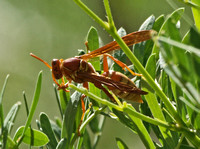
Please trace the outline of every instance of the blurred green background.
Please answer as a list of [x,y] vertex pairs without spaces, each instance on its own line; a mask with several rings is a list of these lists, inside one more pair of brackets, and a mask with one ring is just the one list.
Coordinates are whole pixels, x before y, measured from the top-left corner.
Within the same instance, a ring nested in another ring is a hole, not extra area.
[[[87,33],[90,27],[93,26],[98,29],[98,31],[105,45],[106,44],[113,39],[95,22],[76,5],[73,0],[1,0],[0,3],[0,81],[0,87],[2,87],[5,78],[8,73],[10,76],[3,101],[5,115],[12,105],[18,101],[22,101],[22,105],[15,123],[13,130],[13,132],[20,126],[25,124],[26,114],[22,94],[23,91],[25,91],[30,106],[35,86],[37,76],[39,71],[43,69],[43,81],[40,99],[35,115],[35,119],[39,119],[39,112],[46,112],[52,120],[56,116],[60,116],[55,98],[53,87],[53,83],[49,69],[43,64],[30,56],[29,53],[32,52],[40,57],[50,63],[53,58],[61,58],[65,59],[77,55],[77,49],[83,49],[85,48],[84,44]],[[162,14],[166,15],[172,12],[173,10],[166,1],[154,0],[110,0],[111,9],[117,28],[124,27],[127,31],[129,33],[137,30],[146,18],[153,14],[157,17]],[[130,148],[144,148],[144,147],[138,136],[133,134],[129,130],[119,123],[113,120],[107,119],[105,124],[104,131],[100,140],[98,148],[117,148],[115,141],[115,137],[121,137]],[[84,2],[103,19],[106,20],[105,13],[102,0],[85,0]],[[182,25],[183,25],[182,32],[187,32],[188,26],[183,20]],[[186,8],[186,14],[191,16],[189,8]],[[32,121],[33,125],[35,126],[35,121]],[[176,3],[180,6],[180,3]]]

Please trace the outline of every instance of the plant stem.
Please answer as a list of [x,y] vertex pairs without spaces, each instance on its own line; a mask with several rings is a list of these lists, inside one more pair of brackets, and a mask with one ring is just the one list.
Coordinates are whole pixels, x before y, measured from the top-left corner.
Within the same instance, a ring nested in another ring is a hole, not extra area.
[[171,129],[172,127],[172,126],[165,122],[157,119],[153,119],[145,115],[135,111],[129,107],[124,107],[123,110],[123,112],[125,112],[138,118],[152,124],[160,126]]
[[92,18],[99,24],[104,28],[107,30],[109,29],[107,28],[109,28],[107,23],[105,22],[100,18],[92,11],[80,0],[74,0],[75,3],[81,8]]
[[[173,131],[177,131],[181,132],[196,146],[200,146],[200,139],[196,136],[194,132],[190,131],[188,128],[181,125],[176,125],[172,124],[172,125],[158,119],[154,119],[140,113],[131,109],[128,105],[127,107],[126,104],[123,104],[121,107],[108,101],[97,96],[89,92],[88,91],[87,89],[83,88],[84,87],[79,88],[74,85],[70,83],[69,82],[69,87],[75,90],[76,90],[81,93],[86,95],[87,96],[100,103],[115,109],[119,111],[125,112],[138,118],[152,124],[164,127]],[[75,141],[78,136],[74,136],[73,140]]]
[[[89,116],[90,117],[86,119],[81,126],[79,131],[80,131],[81,134],[87,125],[88,123],[89,125],[89,122],[93,120],[94,116],[95,117],[107,107],[105,105],[104,107],[97,109],[94,113]],[[70,143],[70,147],[71,149],[74,143],[78,137],[78,136],[77,132],[73,137],[71,142]]]
[[176,128],[163,121],[156,119],[151,118],[148,116],[142,114],[138,112],[133,110],[129,107],[127,105],[123,104],[123,106],[119,106],[99,97],[89,92],[88,91],[87,89],[83,88],[79,88],[74,85],[70,83],[69,82],[69,87],[82,93],[98,102],[102,104],[106,105],[119,111],[125,112],[134,116],[145,121],[155,125],[159,125],[173,130],[176,129]]
[[122,111],[123,109],[117,105],[113,103],[112,103],[105,99],[101,99],[101,98],[89,92],[88,91],[86,88],[82,88],[82,87],[79,88],[74,85],[70,83],[69,82],[69,87],[74,89],[75,90],[76,90],[82,93],[98,102],[108,106],[114,108],[119,111]]
[[108,19],[109,28],[111,31],[113,26],[115,30],[115,26],[114,23],[110,9],[109,3],[108,0],[104,0],[104,4],[106,12]]

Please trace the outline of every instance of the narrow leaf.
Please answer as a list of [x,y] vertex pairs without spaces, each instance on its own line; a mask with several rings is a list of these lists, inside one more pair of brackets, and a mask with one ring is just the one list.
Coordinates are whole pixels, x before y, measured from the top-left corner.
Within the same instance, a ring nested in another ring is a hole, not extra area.
[[[139,43],[134,46],[133,47],[133,52],[140,62],[144,65],[151,52],[151,48],[146,48],[146,44],[149,42],[151,43],[153,41],[151,41],[146,41]],[[139,30],[139,31],[144,30],[151,30],[153,27],[155,20],[155,16],[151,15],[153,16],[148,17],[145,21],[141,26]]]
[[[115,50],[113,56],[117,59],[124,63],[126,63],[128,58],[127,57],[123,51],[124,50],[119,49],[121,50]],[[124,71],[119,65],[114,62],[111,63],[114,65],[111,66],[114,71],[122,72],[123,74]],[[118,31],[119,36],[122,37],[126,35],[127,34],[124,28],[121,27]]]
[[[61,108],[61,112],[59,113],[63,114],[65,112],[68,102],[70,99],[70,92],[65,92],[64,90],[60,90],[58,91],[59,93],[59,99],[56,97],[57,101],[58,104],[60,104],[60,107],[58,108]],[[57,90],[55,85],[54,87],[54,91],[56,91]],[[62,83],[62,81],[60,78],[59,83]],[[59,100],[59,103],[58,101]]]
[[119,149],[128,149],[128,146],[124,143],[125,142],[120,139],[120,138],[116,138],[117,145]]
[[159,40],[163,42],[167,43],[174,46],[186,51],[189,52],[193,53],[199,57],[200,57],[200,49],[198,49],[192,46],[181,43],[173,40],[172,39],[161,36],[160,35],[158,40]]
[[[97,49],[99,48],[99,38],[98,33],[96,28],[92,27],[91,27],[88,32],[87,37],[87,43],[86,45],[87,49],[87,53]],[[96,71],[101,71],[100,60],[100,58],[98,57],[96,57],[89,60],[89,61],[92,65]],[[92,83],[89,83],[89,88],[90,92],[94,93],[96,95],[100,96],[101,94],[101,90],[95,87],[96,86]],[[92,101],[93,103],[93,105],[99,105],[96,102]]]
[[37,84],[36,82],[36,87],[33,99],[30,110],[29,115],[26,122],[25,127],[23,130],[22,136],[23,134],[24,136],[24,134],[30,125],[34,114],[38,103],[41,89],[42,79],[42,71],[40,71],[38,75]]
[[[90,51],[90,52],[99,48],[99,39],[97,30],[93,27],[92,26],[88,32],[87,38],[87,42],[88,40],[86,47],[87,45],[88,50],[87,48],[88,52]],[[97,58],[94,58],[90,61],[93,66],[94,66],[95,70],[99,70],[100,72],[100,61],[99,57],[95,57]]]
[[76,91],[75,91],[71,97],[71,100],[69,100],[66,110],[64,114],[63,122],[62,127],[62,135],[61,133],[62,138],[67,138],[67,146],[69,145],[71,138],[73,131],[74,133],[74,129],[75,117],[76,117],[78,104],[81,96],[81,93],[80,93]]
[[4,93],[7,83],[7,82],[9,75],[7,75],[5,80],[4,83],[3,87],[0,94],[0,116],[1,122],[0,120],[1,123],[1,127],[3,133],[4,126],[3,123],[4,125],[4,117],[3,110],[3,106],[2,102]]
[[67,139],[65,138],[63,139],[61,139],[56,148],[57,149],[66,149]]
[[16,102],[18,103],[14,104],[8,113],[4,121],[4,126],[8,128],[8,133],[9,135],[12,125],[13,124],[15,119],[20,106],[21,106],[21,102]]
[[[138,134],[146,148],[155,148],[155,146],[152,140],[150,135],[144,125],[141,119],[139,119],[129,114],[129,116],[135,124],[136,126],[136,130]],[[128,105],[131,109],[135,110],[132,106]]]
[[53,132],[48,116],[44,113],[41,113],[40,116],[40,122],[42,130],[48,137],[49,139],[49,143],[47,145],[49,148],[54,149],[55,149],[57,145],[57,141],[54,133]]
[[87,130],[86,129],[83,137],[83,145],[85,149],[92,149],[91,144],[90,135],[89,135]]
[[[46,145],[49,141],[48,137],[42,132],[34,129],[30,129],[28,126],[27,132],[26,130],[24,134],[23,142],[29,145],[31,144],[33,147],[34,146],[42,146]],[[24,128],[26,127],[22,126],[20,127],[19,127],[14,136],[14,141],[17,141],[22,135],[24,131]],[[33,143],[32,145],[31,143],[31,139],[33,139]],[[32,136],[31,134],[31,130],[33,134]]]
[[[194,18],[195,24],[199,32],[200,30],[200,9],[194,8],[193,6],[192,10]],[[200,1],[198,0],[190,0],[194,3],[200,8]]]

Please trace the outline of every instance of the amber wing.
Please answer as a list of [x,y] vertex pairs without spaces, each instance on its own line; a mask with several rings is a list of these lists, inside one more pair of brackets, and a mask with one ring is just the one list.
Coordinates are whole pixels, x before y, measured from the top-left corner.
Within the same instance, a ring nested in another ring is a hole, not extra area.
[[[145,30],[143,31],[139,31],[131,33],[123,37],[122,38],[127,45],[130,46],[137,43],[148,40],[152,38],[152,32],[155,32],[152,30]],[[120,47],[116,41],[113,41],[109,43],[102,47],[91,52],[87,54],[85,54],[79,57],[80,58],[85,60],[95,57],[99,56],[105,53],[107,53],[114,50],[119,49]]]

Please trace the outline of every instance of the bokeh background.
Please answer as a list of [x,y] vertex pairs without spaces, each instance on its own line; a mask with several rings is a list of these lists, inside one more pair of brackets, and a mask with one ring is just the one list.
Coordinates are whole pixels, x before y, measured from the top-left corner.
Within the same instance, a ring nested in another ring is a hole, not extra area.
[[[99,34],[105,44],[113,39],[95,22],[76,5],[73,0],[0,0],[0,89],[2,86],[5,78],[7,74],[10,74],[3,102],[4,108],[4,113],[6,114],[14,103],[21,100],[22,104],[12,132],[15,132],[17,128],[25,123],[26,114],[23,99],[22,92],[25,91],[30,106],[34,90],[37,76],[39,71],[43,69],[43,81],[40,99],[34,119],[38,119],[40,112],[46,112],[52,120],[55,116],[59,116],[59,113],[52,84],[53,83],[49,69],[45,65],[29,56],[30,51],[50,63],[53,58],[61,58],[65,59],[77,55],[77,49],[83,49],[85,48],[84,44],[87,33],[90,27],[93,26],[98,29]],[[117,28],[124,27],[128,33],[138,30],[143,21],[151,15],[159,16],[162,14],[166,15],[171,13],[173,10],[165,0],[110,0],[110,5]],[[119,123],[107,118],[104,129],[98,148],[117,148],[115,140],[115,137],[119,137],[123,139],[126,144],[131,148],[144,148],[144,147],[138,136],[133,134],[130,130]],[[103,19],[106,20],[105,12],[102,0],[84,0],[84,2]],[[186,32],[189,28],[183,19],[182,24],[182,32]],[[186,7],[186,15],[191,16],[190,9]],[[175,1],[179,6],[184,6],[179,3]],[[35,126],[35,120],[31,123]]]

